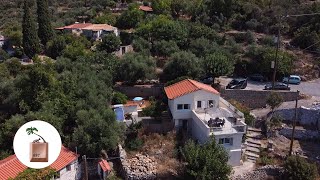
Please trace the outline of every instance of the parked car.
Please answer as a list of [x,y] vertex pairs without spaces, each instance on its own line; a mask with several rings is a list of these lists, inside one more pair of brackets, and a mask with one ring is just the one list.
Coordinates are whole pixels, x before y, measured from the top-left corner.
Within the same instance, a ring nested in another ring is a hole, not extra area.
[[301,78],[299,76],[295,75],[291,75],[288,77],[284,77],[282,82],[284,83],[295,84],[300,84],[301,80]]
[[[290,90],[290,88],[287,84],[279,82],[275,82],[274,89],[275,90]],[[268,83],[270,84],[265,85],[265,88],[263,89],[268,90],[272,90],[272,83]]]
[[254,81],[258,81],[262,82],[266,80],[266,79],[263,75],[259,74],[254,74],[248,77],[250,78],[250,79]]
[[228,84],[226,88],[229,89],[245,89],[247,86],[247,79],[239,78],[238,79],[234,79]]

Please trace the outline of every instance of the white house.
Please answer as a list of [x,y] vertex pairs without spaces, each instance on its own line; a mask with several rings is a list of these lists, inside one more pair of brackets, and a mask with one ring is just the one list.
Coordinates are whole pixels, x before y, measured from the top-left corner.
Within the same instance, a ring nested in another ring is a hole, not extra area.
[[6,39],[3,35],[0,34],[0,48],[2,48],[4,46]]
[[211,135],[214,135],[216,142],[224,146],[229,154],[229,164],[233,166],[241,165],[240,164],[242,153],[242,138],[246,131],[246,125],[244,122],[244,118],[243,114],[222,98],[220,96],[219,92],[210,86],[190,79],[186,79],[169,86],[165,87],[165,92],[168,98],[168,103],[176,129],[177,128],[181,128],[191,133],[193,138],[201,143],[208,141]]
[[107,24],[100,24],[82,23],[76,23],[71,25],[57,28],[55,29],[65,32],[69,32],[77,35],[81,35],[82,34],[89,38],[96,40],[101,40],[104,34],[105,35],[109,33],[113,33],[117,36],[119,36],[119,32],[117,28]]
[[[56,161],[50,165],[51,168],[55,170],[58,174],[58,176],[53,179],[58,180],[79,180],[81,177],[81,167],[79,163],[78,164],[78,159],[79,155],[62,146],[61,149],[60,153]],[[26,166],[20,162],[16,156],[17,155],[12,155],[2,160],[0,160],[0,179],[2,180],[6,180],[11,178],[15,178],[20,173],[27,169],[27,166]]]

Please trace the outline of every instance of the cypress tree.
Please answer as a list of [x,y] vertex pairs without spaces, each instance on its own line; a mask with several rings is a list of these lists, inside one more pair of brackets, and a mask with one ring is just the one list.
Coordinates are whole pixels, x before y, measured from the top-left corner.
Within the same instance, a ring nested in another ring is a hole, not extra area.
[[36,54],[40,52],[40,42],[37,33],[36,24],[32,15],[30,2],[27,1],[29,0],[25,0],[24,3],[24,13],[22,25],[23,39],[23,46],[25,54],[30,58],[31,58]]
[[37,0],[37,7],[38,23],[39,27],[38,30],[38,34],[42,44],[45,46],[47,42],[53,39],[54,34],[50,20],[50,16],[49,12],[48,1],[46,0]]

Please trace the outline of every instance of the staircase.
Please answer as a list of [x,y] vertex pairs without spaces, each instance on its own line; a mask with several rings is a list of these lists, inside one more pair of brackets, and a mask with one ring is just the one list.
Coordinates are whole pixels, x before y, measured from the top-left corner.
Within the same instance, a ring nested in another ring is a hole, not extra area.
[[245,151],[246,159],[249,161],[256,162],[257,158],[258,159],[260,155],[261,140],[262,136],[261,134],[261,130],[254,128],[248,127],[246,136],[247,138],[245,142],[246,149]]

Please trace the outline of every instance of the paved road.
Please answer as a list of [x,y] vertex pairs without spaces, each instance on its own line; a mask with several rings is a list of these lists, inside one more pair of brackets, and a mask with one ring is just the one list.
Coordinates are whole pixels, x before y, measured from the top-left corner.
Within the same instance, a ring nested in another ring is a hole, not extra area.
[[[291,87],[291,91],[295,91],[299,90],[302,93],[311,96],[320,97],[320,79],[316,79],[316,80],[304,82],[302,82],[298,85],[290,84],[289,86]],[[267,82],[260,83],[262,82],[250,81],[249,79],[248,84],[246,89],[251,90],[263,90],[266,83]],[[224,85],[226,85],[233,79],[229,78],[219,78],[221,84]]]

